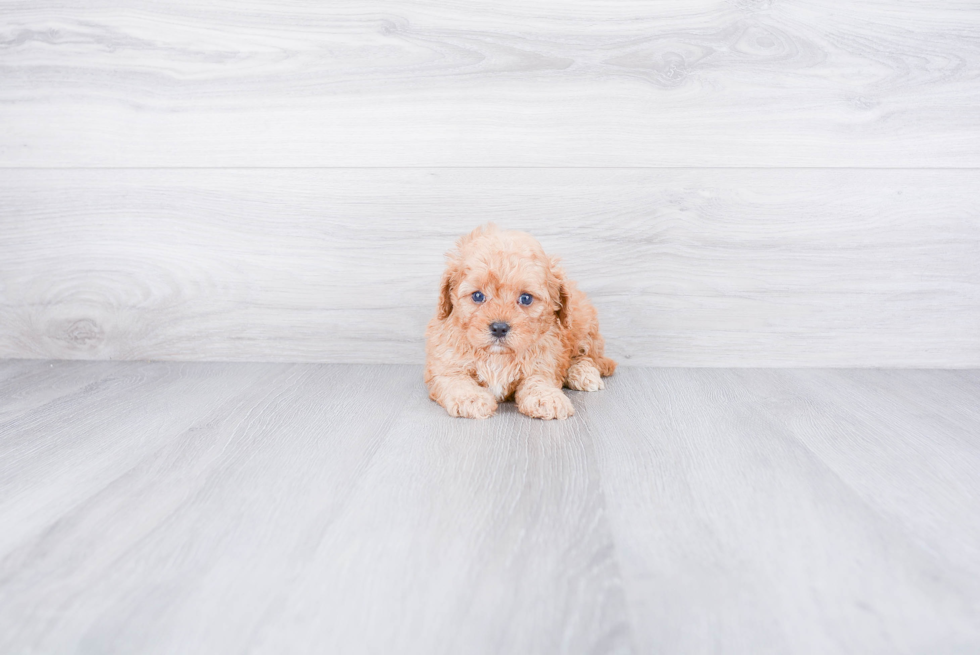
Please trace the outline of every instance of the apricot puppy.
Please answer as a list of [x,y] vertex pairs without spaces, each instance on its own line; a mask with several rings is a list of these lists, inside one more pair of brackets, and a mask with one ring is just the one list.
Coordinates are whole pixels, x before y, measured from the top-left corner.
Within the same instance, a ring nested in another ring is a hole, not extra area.
[[604,356],[604,342],[599,332],[597,313],[584,294],[566,277],[556,258],[548,257],[535,239],[526,233],[501,230],[489,223],[458,240],[455,250],[449,252],[436,314],[427,327],[427,360],[425,379],[431,398],[443,406],[452,417],[487,418],[493,414],[499,402],[513,398],[522,414],[541,419],[564,419],[574,414],[572,403],[562,391],[562,385],[575,390],[596,391],[605,387],[601,377],[612,375],[617,363]]

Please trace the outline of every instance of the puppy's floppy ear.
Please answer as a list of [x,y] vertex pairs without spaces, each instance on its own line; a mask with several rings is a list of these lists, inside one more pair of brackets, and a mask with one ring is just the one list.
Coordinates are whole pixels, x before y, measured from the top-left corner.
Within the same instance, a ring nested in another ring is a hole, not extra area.
[[564,281],[560,284],[559,295],[559,299],[560,307],[557,313],[559,323],[562,328],[566,329],[570,328],[571,320],[571,313],[569,305],[569,298]]
[[437,320],[446,320],[453,311],[452,292],[462,279],[464,272],[464,261],[467,246],[480,237],[498,231],[498,227],[491,222],[483,226],[477,227],[471,232],[458,239],[453,250],[446,253],[447,259],[447,266],[442,278],[439,303],[437,311]]
[[570,299],[567,287],[566,277],[557,257],[553,257],[550,261],[549,280],[549,293],[553,299],[553,303],[560,327],[567,330],[570,326],[571,318],[571,313],[569,305]]
[[440,291],[439,302],[437,310],[437,319],[442,320],[447,319],[453,310],[452,294],[453,290],[459,281],[459,264],[458,260],[454,258],[450,258],[442,277]]

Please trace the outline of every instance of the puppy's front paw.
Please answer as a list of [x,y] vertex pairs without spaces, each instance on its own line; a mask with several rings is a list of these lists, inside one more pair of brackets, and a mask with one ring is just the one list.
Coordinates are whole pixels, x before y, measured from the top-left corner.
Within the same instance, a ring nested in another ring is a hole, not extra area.
[[574,408],[568,397],[558,389],[549,389],[544,391],[540,391],[528,396],[523,397],[519,403],[519,411],[528,416],[545,420],[556,419],[566,419],[574,414]]
[[474,393],[472,394],[461,394],[450,399],[445,406],[447,411],[450,415],[455,417],[484,419],[492,416],[497,408],[497,403],[494,397],[488,393]]
[[601,377],[600,371],[590,362],[583,360],[578,360],[567,370],[565,385],[574,390],[592,392],[604,389],[604,383]]

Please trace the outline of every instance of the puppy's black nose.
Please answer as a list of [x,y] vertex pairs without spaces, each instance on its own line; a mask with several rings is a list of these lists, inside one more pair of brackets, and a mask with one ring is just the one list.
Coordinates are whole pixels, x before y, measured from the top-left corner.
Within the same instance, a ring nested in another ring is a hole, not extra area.
[[502,322],[494,322],[488,327],[493,337],[500,339],[504,338],[507,334],[510,328],[509,324]]

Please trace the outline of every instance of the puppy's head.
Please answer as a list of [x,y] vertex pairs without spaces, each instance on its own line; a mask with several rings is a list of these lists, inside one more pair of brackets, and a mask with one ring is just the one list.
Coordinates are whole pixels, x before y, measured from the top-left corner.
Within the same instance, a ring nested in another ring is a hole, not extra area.
[[455,250],[448,254],[448,266],[443,276],[438,316],[439,320],[453,322],[474,350],[493,354],[519,354],[548,331],[567,327],[564,275],[556,259],[549,258],[535,239],[526,233],[499,230],[493,223],[475,230],[458,241]]

